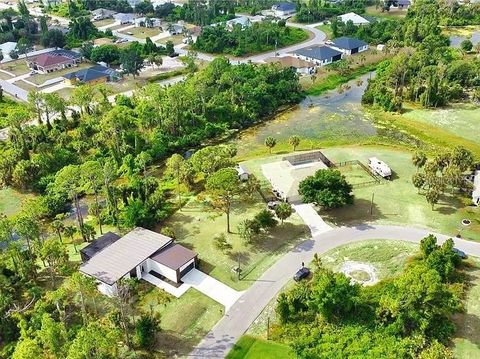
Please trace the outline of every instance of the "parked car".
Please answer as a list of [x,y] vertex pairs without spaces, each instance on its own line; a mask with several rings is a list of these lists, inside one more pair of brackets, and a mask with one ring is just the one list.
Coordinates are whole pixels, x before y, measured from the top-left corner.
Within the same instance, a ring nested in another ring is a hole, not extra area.
[[303,279],[307,277],[310,273],[310,271],[308,268],[304,267],[303,267],[297,271],[294,276],[293,279],[298,282]]
[[168,56],[172,58],[180,56],[179,55],[179,53],[175,52],[172,53],[168,55]]
[[456,248],[453,248],[453,252],[457,254],[462,259],[467,259],[468,257],[466,253]]

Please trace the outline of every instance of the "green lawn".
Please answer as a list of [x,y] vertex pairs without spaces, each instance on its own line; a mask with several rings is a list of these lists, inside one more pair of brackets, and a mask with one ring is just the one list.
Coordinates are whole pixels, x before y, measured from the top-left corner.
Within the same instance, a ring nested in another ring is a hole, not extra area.
[[148,37],[152,37],[160,34],[161,30],[158,28],[157,28],[136,27],[120,32],[124,34],[131,33],[134,35],[130,35],[137,38],[144,39]]
[[463,359],[476,358],[480,357],[480,279],[480,260],[475,259],[471,261],[473,265],[467,272],[470,278],[471,284],[467,293],[465,308],[465,312],[460,314],[455,315],[454,320],[457,329],[454,340],[454,346],[453,348],[455,357]]
[[292,349],[285,345],[249,336],[246,335],[241,337],[227,356],[226,359],[288,359],[296,357]]
[[366,263],[375,267],[379,280],[394,276],[402,272],[408,258],[413,255],[418,251],[418,246],[412,243],[400,241],[383,240],[379,239],[358,242],[338,247],[329,251],[321,256],[322,262],[326,267],[336,271],[340,270],[345,261],[353,261]]
[[18,76],[26,73],[30,71],[29,67],[27,66],[26,61],[25,59],[19,59],[17,60],[8,62],[0,65],[0,69],[2,69],[9,72],[15,74],[13,75]]
[[[231,228],[234,233],[228,234],[226,232],[226,216],[211,209],[198,200],[191,200],[188,204],[171,216],[164,225],[170,227],[176,234],[177,242],[195,250],[198,254],[200,261],[200,269],[228,285],[238,290],[242,290],[247,288],[290,247],[307,237],[309,232],[300,218],[296,215],[292,215],[283,225],[279,225],[268,234],[256,240],[254,244],[248,245],[238,236],[237,227],[240,222],[246,219],[250,219],[265,206],[259,195],[252,200],[240,200],[235,203],[231,215]],[[227,234],[227,240],[234,247],[230,252],[224,253],[214,246],[213,238],[221,233]],[[238,281],[237,276],[233,269],[237,266],[239,261],[242,269],[242,280]],[[160,230],[162,226],[157,226],[156,231]]]
[[78,71],[81,69],[88,68],[92,66],[92,64],[88,63],[82,63],[77,66],[68,68],[67,68],[49,73],[45,74],[42,74],[38,73],[27,78],[27,80],[38,85],[42,85],[45,81],[60,77],[68,73]]
[[393,9],[389,11],[382,11],[381,7],[376,8],[375,6],[370,6],[366,8],[366,12],[365,15],[381,18],[390,19],[395,18],[400,19],[405,17],[407,13],[407,10],[400,10]]
[[116,21],[112,18],[108,19],[105,19],[97,21],[94,21],[93,24],[98,28],[108,25],[112,24]]
[[186,356],[193,348],[220,319],[223,315],[223,306],[212,299],[192,288],[179,298],[175,298],[167,294],[159,289],[148,284],[144,286],[146,292],[141,297],[138,304],[144,311],[148,312],[152,311],[159,314],[161,319],[161,327],[162,331],[158,333],[158,338],[157,347],[159,351],[163,352],[166,357]]

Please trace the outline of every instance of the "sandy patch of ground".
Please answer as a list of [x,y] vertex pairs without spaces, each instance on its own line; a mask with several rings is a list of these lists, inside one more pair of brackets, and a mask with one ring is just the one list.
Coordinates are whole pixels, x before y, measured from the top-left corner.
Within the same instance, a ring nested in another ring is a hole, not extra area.
[[378,282],[378,278],[375,267],[369,264],[365,263],[350,261],[346,261],[342,266],[340,270],[343,273],[353,281],[353,282],[368,286],[376,284]]

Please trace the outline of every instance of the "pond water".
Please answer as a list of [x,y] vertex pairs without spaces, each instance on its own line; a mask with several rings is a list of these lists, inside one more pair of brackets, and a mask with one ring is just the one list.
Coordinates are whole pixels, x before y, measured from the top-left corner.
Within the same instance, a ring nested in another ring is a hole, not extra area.
[[478,43],[480,43],[480,31],[474,31],[471,36],[472,37],[461,36],[453,35],[455,36],[450,36],[450,44],[452,47],[459,48],[462,41],[468,38],[472,43],[474,45]]
[[286,141],[291,135],[297,135],[305,139],[326,141],[331,140],[354,140],[363,137],[376,136],[376,129],[369,114],[363,111],[361,104],[361,98],[367,85],[367,81],[374,73],[360,77],[362,81],[360,85],[354,80],[348,83],[350,89],[340,94],[335,89],[319,96],[309,96],[293,109],[273,119],[242,133],[237,142],[240,151],[242,146],[263,145],[266,137],[273,136],[279,141]]

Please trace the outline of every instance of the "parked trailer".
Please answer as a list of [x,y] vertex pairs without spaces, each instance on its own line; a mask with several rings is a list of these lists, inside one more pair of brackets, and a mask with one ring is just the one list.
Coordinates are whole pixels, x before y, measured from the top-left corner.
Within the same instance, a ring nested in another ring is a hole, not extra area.
[[369,161],[368,165],[372,172],[386,179],[390,179],[392,174],[391,168],[385,163],[377,158],[373,157],[368,160]]

